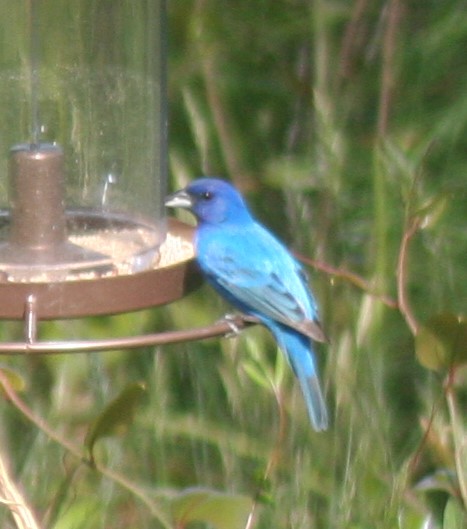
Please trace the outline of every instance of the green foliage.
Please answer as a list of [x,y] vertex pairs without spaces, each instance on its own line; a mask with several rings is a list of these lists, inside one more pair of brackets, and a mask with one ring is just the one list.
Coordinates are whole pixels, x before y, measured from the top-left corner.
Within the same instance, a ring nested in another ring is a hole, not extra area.
[[417,356],[422,365],[430,369],[446,371],[460,365],[467,363],[467,322],[465,318],[448,313],[434,316],[425,324],[417,334],[415,347]]
[[444,511],[443,524],[443,529],[462,529],[466,527],[467,521],[467,517],[466,512],[459,503],[458,501],[452,498],[448,502]]
[[[0,454],[11,463],[11,473],[44,525],[56,529],[150,528],[179,529],[244,529],[280,528],[309,529],[459,529],[464,526],[467,501],[466,434],[466,249],[467,84],[465,3],[459,0],[416,2],[273,1],[199,2],[169,2],[170,44],[169,69],[170,117],[170,186],[176,189],[200,174],[224,175],[241,187],[256,214],[308,262],[330,345],[319,346],[318,354],[332,420],[329,432],[313,433],[296,381],[266,330],[254,326],[233,339],[215,339],[141,350],[79,355],[2,359],[1,371],[20,375],[6,375],[32,416],[27,417],[11,400],[0,394]],[[40,323],[40,337],[49,340],[127,335],[206,325],[220,318],[227,309],[211,290],[206,287],[170,306],[133,314],[79,321]],[[0,337],[5,341],[23,338],[20,324],[1,322]],[[7,503],[0,506],[0,526],[14,527]],[[89,465],[89,454],[100,449],[107,434],[105,457],[96,456],[94,468]],[[140,387],[133,380],[145,384],[145,404],[139,407]],[[115,442],[114,433],[124,423],[126,436]]]
[[98,527],[100,515],[100,502],[98,498],[92,499],[81,499],[73,503],[66,511],[62,513],[57,521],[53,524],[52,529],[81,529]]
[[94,462],[94,446],[97,441],[102,438],[114,435],[120,435],[126,432],[131,425],[136,408],[140,402],[146,390],[145,383],[137,382],[127,385],[116,398],[112,400],[98,416],[90,423],[85,438],[84,443],[89,454],[90,460]]
[[235,529],[245,526],[251,507],[251,500],[248,496],[244,496],[231,494],[223,494],[216,491],[196,488],[183,491],[171,502],[171,508],[176,527],[181,529],[188,528],[192,522],[205,522],[217,529]]
[[9,368],[5,365],[0,364],[0,369],[2,373],[7,379],[12,388],[17,392],[21,392],[25,390],[26,383],[20,372],[18,370]]

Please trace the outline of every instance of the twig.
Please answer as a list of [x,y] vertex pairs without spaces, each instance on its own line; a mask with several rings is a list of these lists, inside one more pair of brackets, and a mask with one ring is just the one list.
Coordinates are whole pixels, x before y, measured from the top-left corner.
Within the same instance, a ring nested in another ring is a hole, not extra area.
[[356,0],[353,6],[351,17],[349,23],[347,24],[342,42],[339,64],[339,73],[342,78],[347,79],[352,76],[354,67],[354,57],[356,54],[356,48],[359,39],[364,28],[362,22],[369,3],[368,0]]
[[409,472],[412,477],[417,473],[422,455],[425,448],[429,441],[433,431],[433,425],[435,417],[438,412],[442,397],[441,393],[433,404],[431,408],[430,416],[427,420],[423,422],[422,426],[423,430],[423,435],[419,443],[415,452],[411,457],[409,463]]
[[279,426],[275,443],[271,451],[263,477],[254,496],[251,509],[244,529],[253,529],[257,510],[260,505],[261,495],[263,494],[264,484],[268,482],[272,473],[279,463],[282,453],[287,427],[287,419],[283,400],[280,388],[273,382],[271,382],[279,413]]
[[[24,401],[20,398],[12,387],[8,379],[0,368],[0,383],[8,398],[13,405],[33,424],[55,442],[63,447],[76,458],[101,474],[110,479],[131,493],[147,506],[151,513],[161,524],[166,529],[171,529],[172,525],[166,518],[159,508],[147,495],[142,489],[119,474],[97,463],[91,466],[82,449],[72,443],[54,431],[45,420],[35,414]],[[17,526],[21,529],[39,529],[38,525],[24,526]]]
[[409,222],[402,238],[398,257],[397,270],[397,285],[398,303],[399,309],[413,335],[417,334],[419,327],[419,325],[410,306],[407,294],[407,269],[408,249],[410,241],[420,226],[420,219],[416,217]]
[[0,453],[0,503],[7,506],[9,508],[18,529],[40,529],[40,527],[36,520],[32,510],[28,505],[24,497],[19,490],[9,473],[6,462],[4,460],[3,454]]
[[382,303],[393,309],[397,309],[398,305],[395,300],[388,296],[374,291],[370,285],[365,279],[355,273],[342,268],[337,268],[322,262],[307,257],[295,251],[294,255],[302,262],[318,270],[325,272],[326,274],[342,278],[348,281],[357,287],[363,290],[367,293],[380,299]]
[[379,138],[384,138],[387,132],[395,82],[395,59],[398,36],[399,23],[402,15],[402,0],[390,0],[387,9],[387,22],[384,35],[382,54],[383,53],[382,63],[381,84],[378,114],[378,134]]
[[450,369],[445,387],[445,394],[447,402],[452,430],[452,435],[454,447],[454,456],[460,493],[461,498],[465,509],[467,509],[467,476],[465,470],[467,466],[465,462],[467,455],[467,443],[456,401],[453,383],[455,368],[454,366]]

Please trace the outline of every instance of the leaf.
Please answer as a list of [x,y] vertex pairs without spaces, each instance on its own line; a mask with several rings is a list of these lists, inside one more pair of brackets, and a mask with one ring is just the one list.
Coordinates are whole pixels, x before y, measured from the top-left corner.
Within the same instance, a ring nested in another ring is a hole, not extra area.
[[259,345],[258,340],[247,336],[244,343],[248,351],[248,358],[242,362],[242,366],[246,373],[254,383],[270,392],[273,390],[273,375],[265,357],[264,351]]
[[85,529],[98,526],[102,517],[102,501],[97,497],[95,498],[79,499],[75,499],[72,504],[67,507],[52,527],[52,529]]
[[222,493],[214,490],[198,488],[191,488],[184,491],[172,501],[172,514],[174,518],[176,527],[184,527],[193,522],[201,522],[209,524],[213,526],[217,529],[243,529],[251,510],[252,500],[246,496],[242,495]]
[[287,362],[285,354],[280,350],[278,349],[276,356],[275,370],[274,377],[274,383],[276,387],[280,387],[284,381],[286,375],[287,369]]
[[243,362],[243,368],[252,381],[256,383],[259,386],[267,390],[267,391],[271,391],[272,387],[270,382],[261,369],[261,368],[251,361],[247,360]]
[[429,229],[435,225],[444,213],[449,203],[450,196],[447,192],[443,192],[433,197],[431,197],[414,212],[414,216],[420,217],[420,229]]
[[451,495],[456,494],[456,475],[454,471],[447,469],[440,469],[424,477],[414,486],[417,491],[431,492],[429,491],[444,491]]
[[442,529],[465,529],[467,526],[467,516],[465,511],[460,504],[459,501],[454,498],[450,498],[447,503],[444,512]]
[[415,339],[415,349],[418,360],[425,367],[429,369],[438,371],[452,368],[467,362],[467,321],[464,317],[455,315],[450,313],[443,313],[435,316],[429,319],[427,323],[419,330]]
[[94,461],[93,450],[96,441],[104,437],[121,434],[126,431],[133,420],[134,412],[146,390],[145,384],[141,382],[135,382],[125,387],[119,395],[111,401],[95,420],[89,426],[84,443],[89,452],[90,460]]
[[18,392],[25,390],[26,384],[24,378],[16,371],[4,365],[0,364],[0,369],[10,385],[12,389]]

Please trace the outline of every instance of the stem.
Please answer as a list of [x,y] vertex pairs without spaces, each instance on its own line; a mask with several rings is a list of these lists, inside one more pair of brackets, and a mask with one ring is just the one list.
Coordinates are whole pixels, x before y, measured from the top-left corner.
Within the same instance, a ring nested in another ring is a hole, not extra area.
[[446,399],[448,406],[454,445],[454,453],[456,470],[459,486],[461,498],[465,509],[467,510],[467,432],[464,432],[460,413],[459,413],[455,395],[455,391],[452,384],[453,382],[455,369],[453,366],[448,375],[448,380],[445,391]]
[[279,414],[279,426],[276,437],[276,440],[270,454],[266,468],[262,480],[254,497],[251,509],[244,529],[252,529],[254,526],[256,512],[260,503],[260,498],[263,491],[263,484],[269,480],[272,473],[279,463],[281,457],[286,436],[287,426],[287,418],[285,410],[283,398],[280,387],[271,381],[271,384],[277,405]]
[[399,309],[412,333],[415,337],[419,328],[419,324],[414,315],[409,302],[407,291],[407,273],[408,249],[410,241],[420,226],[420,221],[418,218],[414,218],[408,225],[403,235],[400,247],[397,266],[397,289]]
[[[89,463],[82,449],[55,432],[44,419],[36,415],[29,407],[17,394],[1,369],[0,372],[0,383],[5,393],[12,404],[33,424],[55,442],[60,445],[81,462],[89,464]],[[164,529],[171,529],[172,525],[156,504],[148,498],[145,492],[136,485],[117,473],[99,464],[93,464],[92,468],[109,479],[115,482],[138,498],[149,509],[151,513],[160,523]],[[17,526],[21,529],[39,529],[37,525]]]
[[194,15],[198,20],[200,36],[197,43],[199,60],[205,88],[208,105],[211,111],[220,147],[224,158],[228,173],[236,184],[243,189],[248,189],[253,184],[252,179],[245,169],[241,154],[241,150],[231,115],[228,110],[220,85],[219,80],[222,76],[219,72],[218,62],[219,64],[218,54],[214,40],[209,39],[209,35],[212,30],[212,21],[206,14],[218,7],[209,5],[209,0],[197,0],[194,7]]
[[351,78],[353,74],[355,66],[354,67],[355,58],[361,50],[356,49],[359,41],[359,33],[365,30],[362,23],[362,20],[369,5],[369,0],[356,0],[353,6],[350,20],[346,27],[342,41],[339,62],[339,73],[342,79],[346,79]]
[[7,506],[9,508],[18,529],[40,529],[40,527],[36,520],[32,510],[27,504],[25,499],[12,479],[7,468],[7,465],[2,454],[0,452],[0,503]]
[[391,107],[392,106],[393,92],[396,80],[395,73],[395,60],[398,38],[399,23],[401,19],[403,6],[401,0],[391,0],[388,5],[387,20],[384,36],[382,54],[383,54],[382,61],[381,86],[378,115],[378,135],[380,139],[384,138],[387,134]]
[[294,255],[302,262],[329,275],[342,278],[348,281],[368,294],[376,297],[380,299],[382,303],[393,309],[397,309],[398,305],[396,301],[389,296],[381,293],[372,288],[368,281],[357,274],[343,268],[337,268],[322,262],[307,257],[295,251]]
[[373,244],[375,257],[375,280],[379,288],[384,288],[387,280],[389,259],[388,254],[387,235],[389,219],[389,209],[386,180],[386,172],[382,162],[382,150],[388,134],[390,113],[393,101],[393,91],[396,79],[395,68],[395,61],[399,23],[401,16],[401,0],[390,0],[387,7],[385,28],[383,37],[381,83],[379,97],[377,129],[377,145],[375,151],[373,185],[373,198],[375,209],[375,217],[374,221],[375,227]]

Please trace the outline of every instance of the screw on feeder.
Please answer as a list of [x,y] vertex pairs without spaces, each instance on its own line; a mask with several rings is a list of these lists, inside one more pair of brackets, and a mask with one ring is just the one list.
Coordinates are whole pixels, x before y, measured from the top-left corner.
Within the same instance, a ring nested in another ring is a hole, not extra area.
[[25,329],[25,339],[27,344],[33,344],[37,339],[37,301],[36,296],[31,294],[27,299],[25,305],[25,313],[24,317]]
[[9,183],[10,190],[11,216],[8,242],[0,246],[0,265],[9,275],[10,279],[26,281],[39,274],[49,281],[63,280],[71,271],[92,269],[98,266],[111,269],[112,264],[109,256],[96,251],[92,251],[71,243],[68,239],[67,223],[64,194],[63,153],[59,146],[51,144],[21,144],[11,148]]

